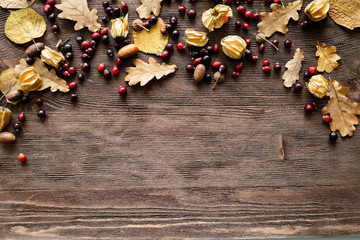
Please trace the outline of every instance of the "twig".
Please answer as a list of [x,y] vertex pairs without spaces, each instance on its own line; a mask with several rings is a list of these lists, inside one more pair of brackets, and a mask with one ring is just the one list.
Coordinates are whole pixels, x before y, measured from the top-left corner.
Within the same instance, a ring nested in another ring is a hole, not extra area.
[[277,50],[279,50],[278,47],[275,46],[272,42],[265,38],[261,36],[259,36],[259,37],[270,44]]
[[148,31],[150,30],[145,27],[137,23],[135,23],[136,25],[142,28],[148,32],[150,32]]

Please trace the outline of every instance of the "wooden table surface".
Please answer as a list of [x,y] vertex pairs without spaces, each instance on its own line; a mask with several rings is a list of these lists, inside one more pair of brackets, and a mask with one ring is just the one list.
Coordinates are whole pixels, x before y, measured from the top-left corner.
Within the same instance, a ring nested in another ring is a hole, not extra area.
[[[359,44],[359,29],[351,31],[337,25],[329,18],[312,25],[304,31],[299,24],[306,18],[302,10],[311,1],[305,0],[298,22],[290,21],[288,35],[276,34],[271,38],[281,41],[279,52],[268,45],[256,64],[245,62],[243,71],[238,79],[231,79],[229,71],[225,82],[212,91],[212,82],[194,84],[191,74],[185,71],[185,65],[191,61],[188,50],[182,53],[175,50],[168,62],[178,66],[176,73],[158,81],[154,80],[144,87],[128,87],[128,95],[124,99],[117,94],[117,87],[124,84],[125,66],[132,66],[131,60],[125,61],[118,76],[110,80],[103,79],[96,71],[97,63],[104,62],[111,67],[114,60],[106,56],[106,49],[113,48],[113,40],[108,46],[101,44],[91,62],[92,68],[85,82],[79,84],[75,92],[80,96],[76,105],[69,100],[69,94],[40,92],[30,94],[31,102],[11,107],[2,100],[1,105],[12,108],[14,122],[19,112],[26,113],[26,121],[16,143],[9,145],[0,144],[0,238],[24,239],[134,239],[223,238],[256,238],[324,236],[344,236],[360,234],[360,164],[359,131],[351,138],[338,139],[336,144],[328,143],[329,128],[322,120],[320,109],[326,105],[327,99],[316,100],[319,108],[311,114],[305,114],[303,107],[315,99],[305,90],[297,95],[283,86],[281,77],[286,62],[291,59],[296,48],[304,48],[305,54],[301,76],[307,67],[316,64],[316,41],[336,46],[342,59],[339,68],[329,76],[345,85],[357,88],[355,79],[360,77]],[[202,11],[214,6],[212,1],[174,1],[170,4],[163,4],[161,16],[166,22],[172,16],[179,16],[179,30],[183,39],[184,29],[192,27],[198,30],[205,30],[200,21]],[[47,21],[47,33],[39,40],[54,48],[58,39],[70,38],[76,58],[71,63],[78,67],[81,62],[79,47],[75,41],[76,36],[91,37],[87,29],[75,33],[72,21],[57,19],[62,33],[54,35],[51,31],[51,25],[42,11],[43,1],[37,1],[33,6]],[[251,48],[257,55],[258,50],[254,38],[257,23],[249,21],[251,28],[248,32],[234,28],[235,19],[245,20],[237,14],[233,4],[234,16],[222,29],[209,34],[211,44],[219,43],[222,37],[232,34],[254,39]],[[15,45],[2,34],[0,40],[0,57],[4,60],[17,60],[23,57],[27,45]],[[268,58],[271,63],[280,62],[283,67],[282,72],[264,75],[260,62]],[[178,14],[177,7],[180,3],[196,9],[198,14],[194,22]],[[33,100],[42,96],[48,116],[44,122],[35,115],[39,108]],[[252,5],[242,3],[254,11],[270,11],[269,5],[262,0],[256,0]],[[231,72],[237,62],[220,53],[212,58],[226,62]],[[100,17],[105,15],[100,0],[89,2],[90,8],[98,8]],[[28,163],[22,167],[16,158],[21,151],[28,156]],[[9,12],[2,9],[0,13],[1,33]],[[127,0],[131,21],[138,17],[131,2]],[[288,38],[293,41],[292,50],[286,50],[281,43]],[[138,57],[145,60],[149,57],[141,52]],[[359,101],[358,92],[353,92],[353,98]],[[115,1],[112,6],[121,4]]]

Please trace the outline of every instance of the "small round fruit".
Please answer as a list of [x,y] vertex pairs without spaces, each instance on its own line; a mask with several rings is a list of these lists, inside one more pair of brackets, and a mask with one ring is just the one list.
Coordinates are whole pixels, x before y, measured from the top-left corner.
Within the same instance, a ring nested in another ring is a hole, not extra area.
[[309,113],[313,111],[314,109],[313,105],[311,104],[306,104],[304,107],[305,112]]
[[272,72],[271,71],[271,67],[269,66],[263,66],[263,72],[268,73]]
[[330,115],[323,115],[323,118],[324,122],[328,123],[332,122],[332,119]]
[[76,93],[72,93],[70,96],[70,100],[73,102],[76,102],[78,99],[78,95]]
[[241,5],[237,7],[237,10],[238,14],[244,14],[246,11],[246,7]]
[[331,132],[329,135],[329,140],[334,143],[334,141],[335,143],[338,138],[338,134],[335,132]]
[[18,116],[18,120],[22,122],[23,121],[25,120],[25,115],[22,111]]
[[303,87],[303,84],[299,83],[301,82],[296,82],[298,83],[295,83],[293,87],[293,91],[294,93],[298,93],[302,91]]
[[104,78],[108,79],[111,78],[111,71],[107,69],[106,68],[103,72],[103,74]]
[[111,71],[114,76],[118,75],[120,71],[118,67],[116,66],[114,66]]
[[75,89],[77,87],[77,83],[74,81],[73,81],[68,84],[68,85],[70,89]]
[[197,14],[195,10],[193,9],[189,9],[191,10],[188,10],[187,14],[190,19],[194,19],[195,18]]
[[37,116],[40,118],[46,118],[46,111],[42,109],[40,109],[39,111],[38,109]]
[[22,163],[26,162],[26,159],[27,161],[26,155],[25,155],[22,153],[20,153],[18,157],[18,160]]
[[262,64],[264,65],[262,66],[269,66],[270,65],[270,61],[268,60],[263,60]]
[[55,25],[52,25],[51,29],[53,33],[59,33],[60,32],[60,28],[58,24],[53,24]]
[[241,62],[237,64],[235,68],[237,72],[240,72],[243,68],[243,63]]
[[169,57],[169,52],[166,50],[165,50],[161,53],[160,57],[165,60],[166,59],[170,58]]
[[310,66],[308,69],[308,73],[311,75],[317,74],[316,73],[317,70],[315,66]]
[[185,44],[183,43],[178,43],[177,45],[177,49],[180,51],[184,50],[185,46]]
[[281,71],[282,67],[280,63],[279,64],[278,62],[274,64],[274,71],[277,72]]
[[127,88],[124,86],[120,86],[118,89],[118,94],[122,96],[125,96],[127,93]]
[[284,46],[287,48],[290,48],[292,45],[292,41],[288,39],[287,38],[284,42]]
[[35,101],[37,105],[41,106],[43,103],[43,99],[41,98],[37,98]]
[[180,5],[178,8],[178,12],[181,14],[184,14],[186,11],[186,7],[184,5]]

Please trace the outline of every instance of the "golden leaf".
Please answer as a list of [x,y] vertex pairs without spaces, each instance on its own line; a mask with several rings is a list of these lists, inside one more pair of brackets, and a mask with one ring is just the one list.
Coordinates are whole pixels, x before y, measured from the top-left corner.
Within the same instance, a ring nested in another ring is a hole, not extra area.
[[360,27],[360,0],[330,0],[330,7],[329,14],[332,19],[338,24],[345,27],[350,29],[353,30],[357,27]]
[[[60,91],[65,93],[69,91],[70,90],[66,81],[57,76],[56,72],[53,68],[49,71],[46,64],[42,62],[38,57],[34,58],[34,64],[32,65],[39,73],[43,81],[42,86],[36,91],[41,91],[50,87],[50,90],[53,92]],[[23,71],[27,68],[31,66],[26,63],[25,59],[21,59],[19,64],[15,68],[15,77],[19,77]]]
[[320,73],[325,71],[328,73],[330,73],[340,65],[337,61],[341,59],[336,53],[336,47],[334,46],[328,46],[327,48],[325,43],[318,43],[317,45],[317,49],[316,56],[319,57],[317,65],[317,69]]
[[140,4],[141,3],[143,4],[137,8],[136,11],[138,12],[139,16],[139,18],[144,19],[149,19],[152,13],[154,14],[152,15],[159,16],[161,8],[161,4],[162,0],[139,0]]
[[283,75],[282,78],[284,80],[283,85],[284,83],[285,87],[292,87],[292,86],[299,78],[299,73],[301,69],[302,63],[301,63],[304,59],[304,51],[301,49],[299,48],[295,51],[293,59],[289,60],[286,64],[285,66],[287,69]]
[[27,8],[28,9],[23,9],[15,11],[11,11],[10,15],[6,21],[5,26],[5,34],[9,39],[15,43],[19,44],[23,44],[28,42],[34,39],[42,36],[46,30],[46,24],[43,18],[35,11],[33,9]]
[[176,65],[169,65],[165,63],[160,64],[154,59],[150,57],[148,60],[150,62],[148,63],[138,59],[134,59],[132,63],[136,66],[134,67],[127,67],[125,71],[129,74],[125,77],[125,82],[129,82],[129,86],[133,86],[139,83],[142,86],[146,85],[149,81],[151,81],[154,77],[159,80],[160,78],[176,71]]
[[0,7],[8,9],[19,9],[26,8],[33,4],[35,0],[1,0],[0,3]]
[[167,44],[168,42],[168,34],[165,35],[161,34],[160,29],[165,27],[165,25],[164,21],[160,18],[159,17],[157,23],[150,28],[148,33],[146,30],[140,31],[134,31],[133,34],[134,43],[138,46],[139,50],[145,53],[160,55],[163,50]]
[[211,8],[203,12],[202,19],[202,21],[205,27],[208,28],[210,32],[214,30],[214,28],[221,28],[229,19],[233,17],[233,13],[231,8],[227,5],[219,4],[212,8]]
[[72,20],[77,22],[74,27],[75,31],[77,31],[85,27],[89,28],[89,31],[94,32],[98,31],[101,27],[101,25],[98,21],[98,14],[97,9],[89,10],[88,5],[86,0],[60,0],[60,4],[55,4],[55,7],[63,12],[58,15],[59,18]]
[[16,86],[15,88],[18,79],[19,78],[15,77],[15,73],[14,68],[10,68],[8,69],[3,71],[0,76],[0,91],[5,95],[11,91],[14,90],[16,90]]
[[10,121],[11,115],[11,110],[7,109],[9,108],[0,107],[0,133],[3,130]]
[[360,115],[360,103],[355,102],[346,97],[346,95],[349,91],[349,88],[343,87],[335,80],[331,80],[330,83],[329,90],[327,94],[330,98],[327,105],[323,108],[321,112],[323,115],[330,114],[333,121],[330,124],[330,129],[333,131],[339,131],[342,137],[348,136],[352,136],[356,129],[354,125],[358,125],[358,119],[356,115]]
[[290,19],[291,18],[296,21],[300,18],[298,12],[301,8],[304,2],[302,0],[298,0],[291,3],[287,6],[280,5],[275,3],[271,4],[271,8],[274,12],[261,12],[260,14],[261,18],[261,22],[257,24],[258,31],[264,34],[268,37],[272,36],[277,31],[285,34],[289,31],[287,25]]

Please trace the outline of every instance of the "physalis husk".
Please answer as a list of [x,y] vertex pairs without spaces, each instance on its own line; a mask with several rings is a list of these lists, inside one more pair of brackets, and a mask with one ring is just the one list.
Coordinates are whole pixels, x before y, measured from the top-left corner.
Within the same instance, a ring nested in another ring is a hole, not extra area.
[[19,44],[23,44],[28,42],[34,39],[42,36],[46,30],[46,24],[43,18],[35,11],[33,9],[27,8],[28,9],[23,9],[15,11],[11,11],[10,15],[6,21],[5,26],[5,34],[9,39],[15,43]]
[[306,83],[308,89],[310,93],[316,97],[321,98],[323,98],[327,94],[329,87],[329,82],[321,75],[316,75],[312,77],[308,83]]
[[233,13],[231,8],[229,6],[221,4],[219,4],[215,6],[215,7],[203,12],[202,19],[202,21],[205,27],[209,29],[210,32],[214,30],[214,28],[221,28],[229,19],[233,17]]
[[27,68],[21,73],[21,74],[17,82],[17,89],[23,91],[26,96],[29,92],[38,90],[42,85],[43,82],[41,77],[38,71],[32,66]]
[[58,69],[61,62],[65,61],[65,58],[63,54],[59,51],[54,50],[46,46],[45,47],[41,52],[41,60],[47,64],[55,68],[56,69]]
[[315,22],[319,21],[325,18],[330,8],[330,4],[329,0],[315,0],[310,3],[309,3],[305,9],[305,12],[309,19]]
[[123,18],[118,18],[111,20],[112,23],[111,34],[114,39],[118,38],[123,39],[127,37],[129,30],[128,18],[128,14]]
[[243,40],[240,36],[234,35],[229,35],[221,40],[221,43],[223,51],[228,57],[235,59],[241,59],[242,56],[246,49],[247,45],[244,39]]
[[185,40],[187,45],[190,46],[194,46],[201,47],[206,45],[209,39],[207,36],[207,33],[203,32],[199,32],[192,29],[187,29],[185,32]]
[[9,108],[0,107],[0,133],[3,130],[10,121],[11,115],[11,110],[7,109]]

